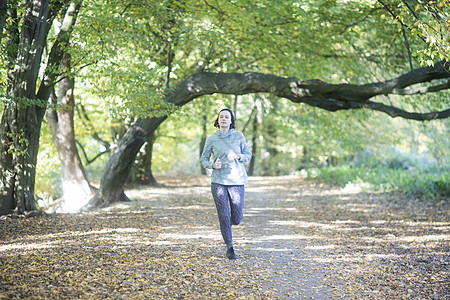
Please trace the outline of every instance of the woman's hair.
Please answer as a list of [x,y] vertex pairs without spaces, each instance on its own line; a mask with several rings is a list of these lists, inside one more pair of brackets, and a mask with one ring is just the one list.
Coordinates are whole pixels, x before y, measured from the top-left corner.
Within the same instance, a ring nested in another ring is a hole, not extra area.
[[214,123],[214,127],[219,128],[220,128],[219,121],[219,116],[222,111],[228,111],[230,113],[231,117],[231,122],[229,130],[230,129],[235,129],[235,121],[233,112],[229,109],[227,108],[225,108],[220,110],[216,119]]

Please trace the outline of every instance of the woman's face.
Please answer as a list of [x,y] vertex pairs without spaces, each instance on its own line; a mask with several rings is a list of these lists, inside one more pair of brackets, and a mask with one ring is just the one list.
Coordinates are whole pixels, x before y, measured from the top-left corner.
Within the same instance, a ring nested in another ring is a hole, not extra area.
[[229,129],[230,126],[232,121],[230,112],[225,110],[220,112],[219,115],[218,119],[219,125],[221,128],[225,128]]

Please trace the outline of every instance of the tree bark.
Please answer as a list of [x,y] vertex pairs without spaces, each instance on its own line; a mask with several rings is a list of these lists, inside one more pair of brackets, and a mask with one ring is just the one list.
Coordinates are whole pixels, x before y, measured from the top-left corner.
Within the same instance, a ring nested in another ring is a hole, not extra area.
[[200,96],[218,93],[225,94],[244,94],[262,92],[266,92],[281,98],[285,98],[295,103],[304,103],[330,111],[367,108],[387,113],[393,117],[398,116],[409,119],[422,121],[450,117],[450,109],[438,112],[422,113],[410,113],[399,108],[370,101],[374,96],[395,94],[404,95],[418,93],[436,92],[450,88],[450,80],[444,84],[440,84],[426,88],[414,89],[407,88],[418,83],[428,83],[438,79],[446,79],[450,78],[449,62],[439,62],[433,66],[416,69],[391,80],[362,85],[346,84],[332,84],[317,80],[303,80],[292,77],[281,77],[273,75],[249,72],[245,73],[216,73],[200,72],[190,76],[175,86],[166,99],[172,103],[181,106]]
[[147,142],[146,149],[146,160],[144,161],[145,171],[144,183],[150,186],[160,186],[153,174],[152,170],[153,150],[154,143],[156,140],[155,132],[151,134]]
[[[201,156],[206,143],[207,137],[207,125],[208,121],[207,114],[206,112],[203,112],[201,120],[202,120],[202,132],[199,145],[199,161],[201,158]],[[206,175],[207,174],[206,169],[200,166],[199,166],[201,170],[200,171],[202,175]]]
[[249,177],[254,175],[256,158],[257,158],[257,152],[258,132],[258,110],[256,106],[255,105],[256,110],[256,114],[250,116],[252,116],[252,157],[249,163],[248,172]]
[[[308,80],[304,81],[293,77],[285,77],[251,72],[245,73],[219,73],[201,72],[193,74],[177,84],[167,94],[165,98],[167,102],[181,106],[199,97],[217,93],[238,95],[262,92],[270,93],[275,96],[288,99],[295,103],[304,103],[330,111],[367,108],[384,112],[394,117],[398,116],[416,120],[429,120],[450,117],[450,109],[441,112],[421,113],[411,113],[398,108],[370,101],[374,96],[407,93],[409,86],[420,83],[432,82],[437,79],[450,78],[449,63],[439,62],[433,66],[416,69],[391,80],[362,85],[342,84],[331,84],[318,80]],[[140,119],[128,129],[124,137],[120,142],[118,147],[104,169],[100,188],[96,195],[85,209],[101,206],[107,206],[114,202],[128,199],[124,192],[124,184],[129,174],[131,164],[143,143],[154,131],[165,118],[150,118],[146,119]],[[450,88],[450,79],[446,85],[439,85],[440,90]]]
[[[35,169],[39,145],[40,130],[51,88],[57,75],[53,70],[61,58],[62,50],[61,45],[68,41],[70,31],[74,23],[82,1],[73,1],[66,11],[66,18],[50,53],[46,69],[37,94],[36,94],[38,74],[42,59],[43,50],[46,45],[47,36],[54,18],[62,6],[62,1],[52,1],[51,6],[49,0],[28,1],[20,36],[20,40],[10,39],[17,42],[16,52],[8,52],[9,57],[14,63],[8,73],[8,83],[7,92],[9,102],[5,105],[0,126],[0,137],[2,142],[0,148],[0,214],[8,214],[14,210],[18,213],[35,210],[36,204],[34,195],[35,179]],[[17,15],[17,7],[12,9],[12,15]],[[19,29],[11,29],[11,33],[18,33]]]
[[160,186],[153,175],[152,170],[152,160],[153,146],[156,139],[155,134],[151,134],[144,145],[144,150],[139,152],[131,170],[130,182],[144,185],[153,186]]
[[3,33],[3,29],[5,24],[7,12],[7,0],[0,0],[0,44],[2,39]]
[[61,167],[62,179],[62,185],[64,197],[64,201],[60,212],[75,212],[85,205],[91,197],[95,195],[95,190],[89,183],[76,146],[74,124],[74,111],[75,103],[74,92],[75,82],[73,77],[66,72],[71,70],[70,59],[70,54],[65,54],[62,60],[60,68],[63,72],[59,78],[58,91],[56,95],[53,92],[53,103],[59,105],[55,108],[49,108],[47,111],[47,118],[48,124],[51,130],[53,141],[58,152]]
[[[11,101],[6,104],[3,113],[0,128],[1,145],[0,160],[0,188],[1,192],[0,207],[0,214],[6,214],[15,209],[19,212],[35,210],[34,188],[35,168],[39,143],[39,135],[44,109],[36,105],[28,105],[23,99],[35,99],[36,82],[47,33],[47,20],[49,9],[49,1],[36,1],[29,5],[28,14],[24,21],[22,43],[18,51],[14,68],[8,72],[8,95]],[[28,52],[27,47],[31,48]]]
[[157,128],[167,117],[138,119],[125,133],[111,157],[108,161],[103,172],[100,186],[96,194],[83,209],[88,210],[95,207],[105,207],[115,202],[126,201],[130,201],[124,192],[124,185],[127,179],[136,156],[142,146],[154,132]]

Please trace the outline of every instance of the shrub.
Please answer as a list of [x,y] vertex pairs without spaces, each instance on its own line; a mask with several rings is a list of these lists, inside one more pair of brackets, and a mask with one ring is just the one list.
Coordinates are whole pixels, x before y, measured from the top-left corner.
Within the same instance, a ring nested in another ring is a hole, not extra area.
[[368,187],[372,189],[380,189],[388,191],[397,191],[408,194],[430,198],[438,196],[450,197],[450,171],[446,168],[439,168],[436,162],[429,155],[406,154],[389,147],[385,152],[379,150],[362,152],[354,159],[350,162],[344,165],[333,167],[328,167],[317,169],[312,169],[307,171],[307,178],[314,178],[343,187],[350,183],[359,185],[363,189]]

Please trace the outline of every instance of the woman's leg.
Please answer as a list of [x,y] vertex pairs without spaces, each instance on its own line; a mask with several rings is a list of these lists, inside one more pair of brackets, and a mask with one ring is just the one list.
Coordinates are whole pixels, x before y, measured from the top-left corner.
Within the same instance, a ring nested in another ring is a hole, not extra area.
[[228,249],[233,247],[231,226],[230,213],[228,202],[229,196],[227,189],[227,186],[222,185],[214,183],[212,183],[211,186],[212,195],[215,202],[216,207],[219,219],[220,227],[221,232],[225,243]]
[[231,210],[231,224],[233,225],[237,225],[241,223],[243,216],[244,196],[245,188],[244,190],[244,185],[239,185],[235,186],[228,186],[228,190],[230,206]]

